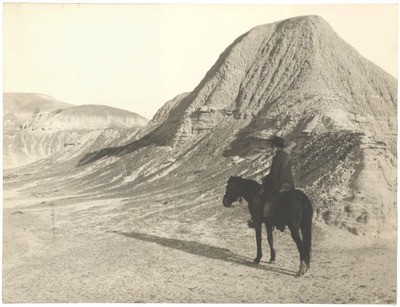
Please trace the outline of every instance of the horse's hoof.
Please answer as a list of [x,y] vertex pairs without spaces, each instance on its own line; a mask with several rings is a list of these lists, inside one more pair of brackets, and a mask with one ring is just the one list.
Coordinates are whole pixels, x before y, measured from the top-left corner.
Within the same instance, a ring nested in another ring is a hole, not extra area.
[[274,264],[275,263],[275,259],[270,259],[268,263],[270,264]]
[[297,278],[298,278],[304,275],[305,274],[301,272],[297,272],[296,277]]
[[260,263],[260,259],[256,258],[253,260],[254,265],[255,264],[259,264]]
[[247,223],[249,228],[255,228],[255,223],[251,220],[250,219]]
[[302,276],[306,273],[307,269],[303,268],[302,268],[297,272],[296,277],[297,278]]

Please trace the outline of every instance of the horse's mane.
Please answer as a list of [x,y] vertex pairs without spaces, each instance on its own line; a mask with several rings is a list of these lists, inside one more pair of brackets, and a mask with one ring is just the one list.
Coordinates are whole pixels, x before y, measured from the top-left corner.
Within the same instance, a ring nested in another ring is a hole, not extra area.
[[246,183],[247,185],[252,186],[261,186],[261,184],[254,180],[250,179],[246,179],[238,176],[235,176],[231,178],[234,178],[234,180],[239,180]]

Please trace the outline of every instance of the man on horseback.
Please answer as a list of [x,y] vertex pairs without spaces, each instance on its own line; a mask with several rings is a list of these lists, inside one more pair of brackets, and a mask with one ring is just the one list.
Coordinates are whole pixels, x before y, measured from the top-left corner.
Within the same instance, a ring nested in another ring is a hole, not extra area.
[[[272,210],[275,206],[281,192],[294,189],[294,182],[291,167],[290,156],[284,149],[286,146],[283,138],[275,136],[267,140],[273,148],[275,154],[272,160],[269,174],[263,178],[261,203],[264,204],[263,212],[263,216],[269,218],[273,214],[276,228],[282,231],[284,231],[285,226],[279,213],[280,208],[276,208],[276,210]],[[253,222],[251,219],[248,224],[251,228],[253,226]]]

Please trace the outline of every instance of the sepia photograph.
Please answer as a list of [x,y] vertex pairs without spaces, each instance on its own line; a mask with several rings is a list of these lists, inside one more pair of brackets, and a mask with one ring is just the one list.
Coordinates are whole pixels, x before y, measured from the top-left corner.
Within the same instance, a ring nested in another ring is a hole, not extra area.
[[397,304],[397,188],[398,4],[384,4],[160,3],[3,3],[3,172],[2,303],[12,304],[102,303],[243,304]]

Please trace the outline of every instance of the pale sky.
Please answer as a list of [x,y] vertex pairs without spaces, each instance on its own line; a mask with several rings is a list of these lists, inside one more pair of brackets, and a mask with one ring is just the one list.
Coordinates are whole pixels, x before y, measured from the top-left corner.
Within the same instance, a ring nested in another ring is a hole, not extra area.
[[255,26],[296,16],[313,14],[323,17],[342,38],[353,46],[364,56],[397,78],[397,50],[398,8],[396,4],[316,5],[226,4],[160,4],[156,5],[142,4],[19,4],[4,4],[3,13],[3,92],[29,92],[47,94],[59,100],[77,105],[88,104],[103,104],[135,112],[150,119],[165,102],[184,92],[192,91],[226,48],[239,36]]

